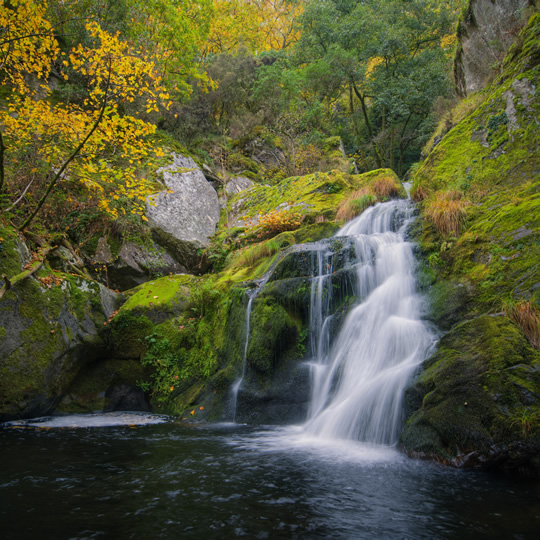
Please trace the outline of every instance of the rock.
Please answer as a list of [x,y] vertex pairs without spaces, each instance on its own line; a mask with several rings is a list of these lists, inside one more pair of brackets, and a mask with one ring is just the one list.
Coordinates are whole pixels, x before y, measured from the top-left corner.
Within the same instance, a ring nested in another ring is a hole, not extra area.
[[232,177],[226,184],[225,189],[228,197],[231,197],[249,188],[254,185],[254,182],[248,178],[243,176]]
[[179,263],[174,259],[162,248],[152,242],[149,246],[140,245],[133,242],[124,243],[116,260],[107,267],[108,286],[122,291],[135,287],[150,280],[164,275],[175,274],[181,274],[186,272],[186,268]]
[[93,258],[94,262],[98,263],[107,264],[113,262],[113,256],[111,248],[105,237],[99,237],[97,245],[96,252]]
[[458,28],[458,48],[454,65],[454,71],[457,90],[463,96],[482,89],[498,74],[498,70],[508,49],[516,40],[520,29],[526,22],[525,12],[528,7],[534,5],[533,0],[470,0],[466,13]]
[[433,459],[453,466],[486,469],[499,469],[540,476],[540,361],[540,352],[532,348],[518,328],[505,317],[484,315],[458,325],[440,340],[437,351],[426,363],[414,386],[408,390],[408,420],[401,437],[401,445],[412,456]]
[[220,217],[220,208],[217,194],[214,188],[209,184],[201,170],[191,158],[173,154],[173,164],[158,170],[162,175],[167,189],[147,198],[146,213],[154,240],[166,249],[172,257],[191,272],[203,272],[205,264],[199,250],[209,245],[209,237],[213,235]]
[[81,368],[104,352],[105,345],[98,333],[116,306],[118,296],[97,283],[66,274],[55,273],[52,277],[57,280],[47,285],[31,277],[19,283],[5,294],[0,301],[0,421],[48,414],[52,412]]

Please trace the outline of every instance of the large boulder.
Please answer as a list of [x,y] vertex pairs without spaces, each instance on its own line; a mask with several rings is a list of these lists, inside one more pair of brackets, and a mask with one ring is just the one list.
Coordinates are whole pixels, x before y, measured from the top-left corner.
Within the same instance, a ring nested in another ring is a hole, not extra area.
[[[48,271],[45,267],[35,274],[15,284],[0,299],[0,421],[47,414],[53,411],[68,387],[82,367],[99,357],[105,346],[98,332],[117,307],[118,295],[98,283],[68,274]],[[0,275],[11,277],[20,273],[28,252],[21,239],[8,229],[2,229],[2,256],[0,260]]]
[[470,0],[467,10],[458,28],[458,47],[454,67],[457,91],[463,96],[484,88],[499,72],[500,66],[508,49],[516,40],[520,30],[527,20],[527,8],[536,4],[535,0]]
[[213,235],[220,217],[220,206],[216,191],[209,183],[201,170],[191,158],[173,154],[173,163],[160,169],[166,189],[147,198],[146,213],[154,240],[167,249],[171,256],[189,271],[197,273],[204,271],[204,262],[199,251],[209,245],[209,237]]
[[401,436],[401,444],[411,456],[429,458],[456,466],[479,468],[496,468],[540,476],[540,352],[531,347],[516,325],[505,317],[484,315],[458,325],[441,339],[436,353],[424,364],[422,373],[407,394],[411,415]]

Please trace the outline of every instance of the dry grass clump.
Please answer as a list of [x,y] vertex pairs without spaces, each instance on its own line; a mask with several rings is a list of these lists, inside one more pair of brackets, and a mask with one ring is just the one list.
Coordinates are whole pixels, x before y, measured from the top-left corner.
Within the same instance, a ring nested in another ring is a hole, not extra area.
[[527,302],[523,301],[519,302],[510,301],[505,303],[503,307],[506,316],[516,323],[524,332],[532,346],[537,349],[540,349],[540,311],[532,299]]
[[270,238],[282,232],[295,230],[299,228],[304,218],[299,212],[285,209],[286,210],[273,210],[262,216],[259,219],[257,236],[260,238]]
[[389,197],[393,197],[398,195],[400,186],[396,182],[395,180],[390,177],[384,177],[376,179],[373,185],[373,190],[376,195],[381,198]]
[[367,208],[377,202],[377,200],[375,196],[367,186],[350,194],[347,198],[340,202],[337,210],[336,221],[348,221],[359,215]]
[[451,235],[458,236],[466,217],[466,209],[471,204],[469,200],[465,199],[460,191],[449,190],[449,191],[435,193],[430,199],[426,201],[424,208],[425,216],[435,227],[440,234],[447,236]]
[[428,197],[429,193],[427,189],[424,186],[420,185],[415,185],[411,190],[410,195],[412,200],[417,203],[422,201]]

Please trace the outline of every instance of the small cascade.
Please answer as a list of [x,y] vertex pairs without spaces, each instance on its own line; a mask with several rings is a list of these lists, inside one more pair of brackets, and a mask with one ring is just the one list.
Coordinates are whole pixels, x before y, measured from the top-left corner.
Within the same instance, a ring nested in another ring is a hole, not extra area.
[[347,316],[335,343],[330,348],[327,328],[329,319],[328,310],[329,296],[324,294],[326,276],[324,270],[330,264],[321,253],[320,273],[312,282],[311,309],[313,391],[308,419],[303,431],[309,434],[331,439],[351,439],[380,444],[396,444],[399,433],[404,390],[415,369],[426,357],[435,340],[433,335],[421,320],[421,298],[415,293],[414,260],[411,244],[405,241],[404,232],[414,213],[410,201],[399,200],[375,205],[340,230],[336,236],[348,236],[354,239],[356,258],[355,268],[357,277],[355,294],[361,301]]
[[231,388],[231,397],[232,409],[231,414],[233,423],[236,421],[236,412],[237,408],[238,394],[245,377],[247,358],[247,353],[249,344],[251,311],[252,311],[252,304],[257,292],[253,293],[247,297],[249,298],[246,311],[246,332],[243,355],[242,368],[241,376],[234,383]]
[[329,324],[331,317],[329,313],[333,290],[331,277],[333,268],[333,252],[328,249],[328,245],[321,243],[320,248],[314,252],[316,259],[312,267],[318,271],[312,279],[310,301],[310,338],[312,359],[308,364],[311,369],[311,376],[312,398],[308,412],[308,417],[313,416],[313,411],[318,409],[320,405],[315,397],[321,395],[320,389],[324,379],[324,368],[330,345]]

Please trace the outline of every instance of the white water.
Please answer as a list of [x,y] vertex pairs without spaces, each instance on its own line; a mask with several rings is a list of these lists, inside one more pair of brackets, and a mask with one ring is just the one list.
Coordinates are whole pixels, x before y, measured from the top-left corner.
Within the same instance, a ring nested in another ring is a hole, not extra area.
[[231,413],[233,422],[236,422],[236,412],[237,408],[238,394],[245,377],[247,359],[247,355],[250,333],[250,322],[253,300],[256,295],[256,293],[249,297],[246,313],[246,334],[244,346],[242,369],[241,375],[232,386],[231,390],[231,394],[232,409]]
[[30,427],[46,429],[59,428],[88,428],[101,427],[124,426],[139,426],[162,423],[169,421],[167,417],[149,413],[133,412],[112,412],[108,413],[75,414],[52,416],[7,422],[3,426],[15,428]]
[[358,278],[355,295],[362,300],[348,315],[334,345],[328,351],[328,298],[323,299],[323,285],[331,271],[330,263],[320,265],[319,276],[313,280],[311,324],[313,349],[312,374],[313,388],[308,420],[304,427],[304,435],[329,439],[352,439],[371,443],[392,445],[397,442],[401,421],[404,390],[416,368],[426,357],[435,340],[434,336],[421,320],[421,298],[415,293],[414,262],[411,244],[405,241],[404,232],[412,217],[411,203],[407,201],[390,201],[370,208],[338,232],[337,236],[353,236],[358,260],[355,266]]

